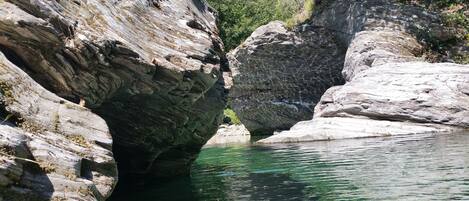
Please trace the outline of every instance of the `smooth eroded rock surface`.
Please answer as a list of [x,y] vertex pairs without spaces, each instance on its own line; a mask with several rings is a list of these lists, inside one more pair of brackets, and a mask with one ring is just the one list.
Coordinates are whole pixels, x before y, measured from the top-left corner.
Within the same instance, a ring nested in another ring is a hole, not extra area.
[[314,27],[306,27],[293,31],[289,31],[282,22],[276,21],[259,28],[241,45],[229,54],[230,65],[233,72],[233,86],[230,92],[230,103],[245,126],[253,135],[260,134],[271,134],[277,130],[286,130],[299,121],[310,119],[313,114],[313,108],[327,88],[343,83],[341,73],[345,51],[337,46],[330,34],[324,28]]
[[357,75],[354,80],[342,86],[332,88],[327,91],[316,108],[314,120],[298,123],[288,131],[282,132],[267,139],[260,141],[261,143],[294,142],[351,138],[372,137],[409,134],[450,132],[469,128],[469,66],[446,63],[434,64],[418,62],[410,63],[390,63],[372,68]]
[[246,129],[244,125],[237,125],[233,124],[233,125],[222,124],[219,128],[216,134],[209,140],[206,142],[205,146],[219,145],[234,144],[246,144],[250,143],[251,136],[249,131]]
[[190,165],[203,145],[216,131],[222,116],[221,114],[226,102],[222,71],[227,69],[222,43],[218,36],[213,11],[201,0],[182,1],[178,0],[155,1],[141,0],[99,1],[100,0],[54,1],[40,0],[34,1],[8,0],[0,2],[0,48],[4,52],[8,52],[13,60],[26,72],[44,87],[60,96],[77,103],[81,100],[89,108],[106,120],[111,130],[115,143],[114,152],[122,179],[139,180],[143,178],[170,177],[188,173]]
[[104,200],[109,197],[117,181],[117,169],[112,152],[112,139],[105,121],[85,108],[61,98],[43,88],[19,68],[9,61],[0,52],[0,97],[1,101],[0,146],[0,199],[8,201],[21,200]]
[[326,1],[317,6],[317,10],[312,19],[312,24],[331,30],[338,42],[348,47],[342,73],[347,82],[344,86],[338,86],[328,89],[316,106],[313,120],[297,124],[288,131],[283,132],[261,141],[261,143],[292,142],[382,136],[423,133],[437,133],[468,129],[469,97],[467,92],[469,85],[469,65],[462,65],[447,63],[431,63],[432,59],[427,56],[436,53],[428,51],[428,39],[446,41],[451,39],[451,28],[443,26],[441,16],[417,6],[401,4],[396,1]]
[[258,143],[266,144],[275,143],[291,143],[317,141],[324,141],[345,139],[375,137],[385,137],[401,135],[416,134],[449,133],[461,131],[462,129],[442,125],[406,122],[400,122],[384,120],[376,120],[364,118],[332,117],[328,118],[318,118],[308,121],[299,122],[289,130],[278,133],[268,138],[258,141]]

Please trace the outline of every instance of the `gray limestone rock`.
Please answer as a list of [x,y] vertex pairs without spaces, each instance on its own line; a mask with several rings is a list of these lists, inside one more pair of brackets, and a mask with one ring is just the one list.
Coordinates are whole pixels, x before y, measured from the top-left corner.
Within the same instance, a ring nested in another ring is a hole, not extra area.
[[342,73],[347,82],[344,86],[331,87],[323,96],[316,106],[313,120],[296,124],[290,131],[286,131],[261,141],[261,143],[292,142],[367,137],[423,133],[439,133],[465,129],[469,128],[468,120],[469,109],[467,92],[469,85],[469,65],[462,65],[447,63],[429,63],[425,56],[428,45],[424,39],[432,37],[442,41],[447,40],[451,32],[450,28],[443,27],[440,16],[416,6],[399,4],[395,1],[326,1],[318,7],[312,23],[330,30],[334,30],[338,42],[347,47],[347,52]]
[[407,62],[403,63],[389,63],[371,68],[359,74],[350,82],[343,86],[328,90],[315,110],[315,117],[347,117],[362,116],[379,120],[404,121],[412,122],[441,124],[465,128],[469,128],[469,97],[468,93],[469,87],[469,65],[462,65],[447,63],[439,63],[433,64],[422,62]]
[[226,93],[222,73],[228,69],[223,50],[223,45],[218,35],[213,12],[203,0],[182,1],[178,0],[153,1],[143,0],[130,0],[108,1],[95,0],[53,1],[42,0],[32,1],[10,0],[0,2],[0,50],[40,84],[59,96],[76,103],[80,102],[107,121],[114,140],[114,151],[123,183],[131,181],[125,178],[139,180],[143,178],[170,177],[188,173],[190,165],[203,145],[216,131],[223,116],[222,112],[226,102]]
[[228,55],[233,73],[233,86],[230,92],[230,103],[245,126],[253,135],[264,134],[271,134],[275,131],[287,129],[297,122],[311,118],[313,114],[313,108],[327,88],[344,83],[340,75],[346,51],[341,50],[327,32],[321,28],[308,27],[294,31],[288,30],[282,22],[276,21],[259,28],[241,45]]
[[298,123],[289,130],[260,141],[260,143],[270,143],[293,142],[339,139],[350,138],[373,137],[397,135],[431,133],[448,133],[469,128],[469,97],[468,93],[469,85],[469,65],[461,65],[446,63],[432,64],[421,62],[412,62],[410,63],[389,63],[366,70],[356,76],[353,81],[341,86],[329,89],[315,108],[315,116],[313,120]]
[[219,128],[217,132],[205,145],[206,146],[222,145],[231,144],[249,144],[250,142],[251,137],[249,132],[245,127],[244,125],[234,125],[222,124]]
[[4,55],[0,52],[0,97],[1,101],[0,146],[0,196],[5,201],[25,200],[104,200],[109,197],[117,181],[117,169],[112,152],[112,139],[105,121],[85,108],[61,98],[43,88],[19,68],[9,61]]

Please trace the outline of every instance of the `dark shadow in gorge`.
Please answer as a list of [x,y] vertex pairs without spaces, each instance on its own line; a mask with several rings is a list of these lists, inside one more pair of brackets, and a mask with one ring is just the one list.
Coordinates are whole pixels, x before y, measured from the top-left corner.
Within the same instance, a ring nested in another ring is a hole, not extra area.
[[[306,188],[306,184],[297,181],[290,178],[287,174],[269,173],[250,173],[245,177],[240,175],[227,177],[213,176],[207,176],[195,179],[188,177],[181,178],[164,183],[157,183],[140,190],[136,189],[124,191],[120,191],[112,196],[109,200],[114,201],[141,200],[139,201],[156,201],[201,200],[236,200],[244,197],[248,197],[252,200],[269,200],[273,201],[294,200],[304,200],[305,196],[304,191]],[[308,200],[317,200],[315,197]]]
[[[251,182],[250,186],[246,186],[239,191],[242,192],[251,192],[250,198],[253,200],[269,200],[273,201],[296,200],[304,200],[306,196],[305,192],[307,185],[304,183],[300,182],[293,179],[287,174],[272,173],[250,173],[248,177]],[[319,200],[316,198],[311,198],[307,200]]]
[[27,65],[25,61],[17,54],[12,50],[9,48],[5,46],[0,44],[0,52],[2,52],[8,60],[14,64],[18,67],[22,69],[27,68]]
[[[166,182],[156,182],[145,186],[145,189],[129,188],[123,188],[112,196],[110,200],[115,201],[135,200],[146,201],[161,200],[165,201],[182,200],[237,200],[248,197],[251,200],[301,200],[308,195],[304,194],[307,184],[303,183],[291,178],[288,173],[278,172],[255,172],[260,168],[256,155],[269,161],[275,163],[274,159],[267,156],[272,149],[263,150],[261,146],[256,149],[246,148],[235,148],[231,147],[223,148],[216,147],[206,149],[201,155],[198,161],[192,166],[192,175],[187,177],[182,177]],[[259,153],[249,153],[254,150]],[[269,164],[266,164],[265,168],[269,168]]]
[[[34,66],[30,65],[24,58],[19,51],[11,47],[9,47],[0,43],[0,52],[12,63],[23,71],[30,76],[43,87],[49,90],[53,89],[50,82],[45,81],[44,77],[46,77],[49,75],[35,71]],[[66,97],[63,97],[73,102],[76,102],[72,100],[71,100]]]

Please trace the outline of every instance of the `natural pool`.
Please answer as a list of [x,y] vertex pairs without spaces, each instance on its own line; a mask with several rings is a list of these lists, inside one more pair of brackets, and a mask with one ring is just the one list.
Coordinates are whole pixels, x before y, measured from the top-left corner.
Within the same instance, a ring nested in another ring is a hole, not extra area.
[[383,138],[344,140],[337,141],[265,146],[263,145],[211,147],[203,149],[198,159],[193,166],[191,178],[179,179],[162,186],[158,185],[147,190],[119,196],[113,200],[139,201],[190,200],[348,200],[469,200],[469,134],[449,134],[447,135],[419,135]]

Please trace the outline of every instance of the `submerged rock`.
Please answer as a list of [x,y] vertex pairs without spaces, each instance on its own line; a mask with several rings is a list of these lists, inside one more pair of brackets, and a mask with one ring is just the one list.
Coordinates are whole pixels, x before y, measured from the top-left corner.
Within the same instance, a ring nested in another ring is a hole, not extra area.
[[[181,1],[177,0],[161,1],[136,0],[108,1],[91,0],[83,1],[27,1],[12,0],[0,2],[0,50],[9,54],[13,61],[40,84],[57,95],[76,103],[80,102],[105,119],[109,126],[114,140],[114,155],[118,163],[120,177],[124,183],[134,180],[149,179],[187,174],[191,163],[207,140],[215,133],[223,117],[222,113],[226,100],[222,71],[227,70],[223,48],[216,26],[213,12],[203,0]],[[30,106],[20,105],[25,108]]]
[[112,139],[105,121],[85,108],[61,98],[43,88],[19,68],[12,63],[0,52],[0,94],[1,104],[0,108],[2,120],[0,124],[0,200],[10,201],[15,200],[104,200],[109,197],[117,181],[117,168],[111,151],[112,147]]
[[323,94],[329,87],[344,83],[340,74],[346,51],[338,47],[331,35],[327,34],[327,30],[319,27],[307,27],[293,31],[288,30],[282,22],[276,21],[259,28],[241,45],[229,54],[230,65],[233,72],[233,80],[234,84],[230,92],[230,104],[248,130],[254,135],[268,135],[277,130],[286,130],[299,121],[310,119],[313,114],[313,108]]
[[469,97],[467,91],[469,87],[469,65],[462,65],[447,63],[428,63],[426,43],[421,42],[430,36],[442,41],[446,40],[452,30],[442,26],[440,16],[419,7],[400,4],[393,1],[365,1],[360,3],[352,1],[326,1],[319,7],[312,23],[335,31],[337,41],[348,46],[342,74],[348,82],[343,86],[332,87],[324,94],[316,107],[313,120],[297,124],[289,131],[282,132],[270,138],[260,141],[261,143],[292,142],[349,138],[425,133],[447,132],[469,128],[469,104]]

